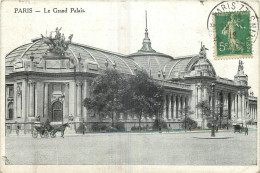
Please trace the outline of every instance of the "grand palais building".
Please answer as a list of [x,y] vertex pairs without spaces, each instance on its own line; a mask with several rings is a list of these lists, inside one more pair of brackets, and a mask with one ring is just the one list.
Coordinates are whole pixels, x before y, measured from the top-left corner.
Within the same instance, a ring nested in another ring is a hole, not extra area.
[[[71,42],[73,34],[67,41],[58,28],[53,32],[57,34],[46,37],[36,38],[29,43],[16,48],[6,55],[5,64],[6,87],[5,90],[5,109],[6,123],[24,123],[49,120],[53,123],[78,122],[84,121],[88,123],[99,122],[112,122],[109,117],[100,118],[86,109],[83,105],[83,100],[90,95],[90,86],[93,79],[104,72],[108,68],[113,68],[124,74],[131,75],[135,75],[136,70],[143,69],[155,79],[161,85],[165,87],[163,119],[174,128],[179,128],[184,116],[181,112],[188,105],[194,113],[190,117],[195,120],[200,127],[206,127],[201,111],[195,106],[203,100],[208,101],[213,110],[223,112],[227,110],[229,119],[236,123],[244,123],[249,119],[257,122],[257,98],[253,96],[252,92],[249,93],[248,78],[244,70],[242,61],[239,61],[238,70],[234,72],[234,80],[218,77],[213,66],[207,58],[205,47],[203,44],[197,55],[190,55],[182,57],[175,57],[155,51],[151,46],[151,42],[148,36],[148,30],[146,29],[142,48],[135,53],[128,55],[120,54],[81,44]],[[123,122],[128,130],[133,126],[138,124],[138,118],[134,115],[129,114],[127,115],[120,115],[118,121]],[[150,126],[154,121],[155,117],[142,119],[142,124]],[[224,105],[218,110],[217,105],[220,104]]]

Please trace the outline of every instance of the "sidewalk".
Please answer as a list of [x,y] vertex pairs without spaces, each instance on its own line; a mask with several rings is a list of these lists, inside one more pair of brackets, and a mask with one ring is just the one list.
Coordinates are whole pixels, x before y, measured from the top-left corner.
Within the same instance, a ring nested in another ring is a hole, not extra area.
[[[122,134],[135,135],[145,135],[164,134],[189,134],[193,133],[204,134],[208,136],[211,132],[211,130],[208,129],[204,130],[193,130],[191,131],[187,130],[186,132],[183,130],[179,131],[175,130],[169,131],[162,131],[161,133],[157,131],[146,131],[138,132],[140,131],[118,132],[88,132],[84,134],[80,133],[81,134],[73,132],[71,134],[71,131],[65,131],[64,136],[75,136],[94,135],[110,135],[115,134],[113,135],[119,134],[124,135]],[[27,132],[25,135],[23,131],[20,131],[19,135],[18,135],[14,132],[10,134],[7,134],[6,137],[22,136],[23,137],[32,137],[32,136],[31,132]],[[228,130],[220,129],[222,130],[218,130],[218,132],[215,132],[216,136],[225,132],[232,133],[234,133],[234,129],[230,129]],[[249,134],[250,132],[251,131],[257,131],[257,129],[249,129]],[[60,132],[59,132],[55,135],[59,137],[60,136]],[[245,132],[240,132],[243,133]],[[236,133],[238,133],[237,131]]]

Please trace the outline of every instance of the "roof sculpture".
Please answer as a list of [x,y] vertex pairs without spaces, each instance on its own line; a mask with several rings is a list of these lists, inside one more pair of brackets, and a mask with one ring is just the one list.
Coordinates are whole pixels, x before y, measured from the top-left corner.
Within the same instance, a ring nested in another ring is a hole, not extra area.
[[52,36],[53,31],[51,31],[49,37],[44,37],[41,33],[41,38],[43,42],[49,46],[48,52],[55,53],[61,56],[64,56],[66,51],[71,43],[71,42],[73,35],[72,33],[68,38],[68,41],[65,40],[64,32],[62,35],[60,32],[60,31],[62,28],[62,26],[59,30],[58,26],[54,32],[56,33],[56,34],[54,38]]

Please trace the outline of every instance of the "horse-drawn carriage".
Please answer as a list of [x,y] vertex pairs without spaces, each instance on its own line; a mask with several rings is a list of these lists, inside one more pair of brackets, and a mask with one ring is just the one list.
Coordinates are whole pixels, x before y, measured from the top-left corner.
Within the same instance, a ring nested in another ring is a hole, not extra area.
[[58,132],[61,132],[61,137],[65,136],[64,135],[64,132],[67,126],[68,128],[69,126],[69,124],[67,123],[64,124],[56,126],[49,126],[51,125],[47,126],[45,125],[35,126],[33,132],[32,131],[32,136],[33,138],[37,138],[40,135],[41,138],[48,138],[50,135],[53,139],[54,137],[55,139],[57,131]]
[[243,124],[239,125],[241,124],[232,125],[234,126],[234,133],[237,132],[241,133],[242,131],[243,133],[244,129]]

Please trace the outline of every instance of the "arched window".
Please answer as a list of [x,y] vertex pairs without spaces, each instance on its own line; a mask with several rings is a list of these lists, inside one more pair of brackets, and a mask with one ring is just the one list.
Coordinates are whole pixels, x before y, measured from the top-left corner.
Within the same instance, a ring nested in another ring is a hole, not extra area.
[[62,121],[63,117],[62,108],[63,110],[63,104],[59,101],[57,101],[53,103],[52,106],[52,121],[58,122],[56,121]]

